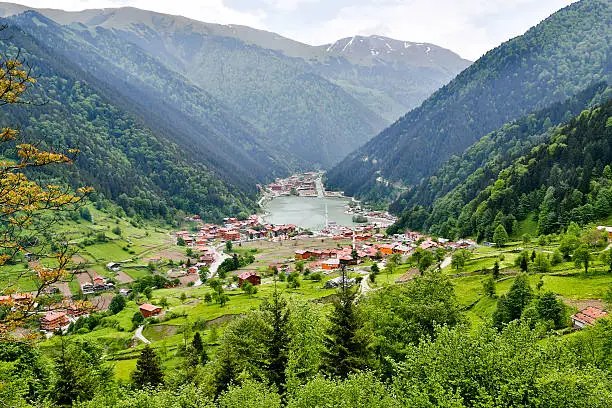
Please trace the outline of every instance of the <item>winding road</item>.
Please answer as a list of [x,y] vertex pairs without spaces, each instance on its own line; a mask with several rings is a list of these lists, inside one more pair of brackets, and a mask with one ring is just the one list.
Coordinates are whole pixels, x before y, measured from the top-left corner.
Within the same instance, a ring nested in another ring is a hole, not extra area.
[[141,341],[146,344],[150,344],[151,343],[148,339],[144,337],[143,333],[144,325],[140,325],[137,329],[133,337]]
[[[215,252],[215,260],[209,268],[209,274],[208,279],[213,278],[216,274],[218,269],[221,264],[225,259],[230,258],[230,256],[226,254],[221,250],[222,246],[217,247],[212,247]],[[201,286],[202,282],[199,277],[197,281],[195,281],[194,286]]]

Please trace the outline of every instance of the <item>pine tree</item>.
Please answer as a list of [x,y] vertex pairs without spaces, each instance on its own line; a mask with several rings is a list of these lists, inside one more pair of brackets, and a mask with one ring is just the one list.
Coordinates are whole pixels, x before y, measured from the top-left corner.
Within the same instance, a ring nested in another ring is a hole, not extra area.
[[191,343],[191,347],[196,351],[199,357],[199,360],[200,364],[205,365],[209,360],[207,352],[206,352],[204,343],[201,336],[199,332],[196,332]]
[[132,374],[132,379],[136,386],[140,388],[148,386],[155,387],[163,383],[163,374],[160,361],[154,350],[148,345],[146,344],[137,360],[135,371]]
[[191,344],[195,350],[199,353],[202,353],[204,350],[204,345],[201,336],[199,332],[196,332],[192,340]]
[[331,324],[327,332],[325,340],[326,351],[323,353],[324,361],[323,369],[327,374],[343,378],[347,378],[349,374],[357,372],[366,368],[366,347],[363,341],[359,337],[362,322],[358,315],[355,304],[355,299],[356,295],[355,291],[348,287],[346,274],[343,268],[342,273],[342,284],[329,319]]
[[499,277],[500,273],[500,269],[499,262],[497,261],[495,261],[492,272],[493,279],[497,280]]
[[266,300],[260,308],[265,312],[266,318],[271,327],[271,333],[267,345],[268,365],[267,369],[271,382],[275,384],[281,394],[284,393],[286,379],[285,374],[288,359],[289,329],[289,313],[286,302],[277,289],[275,280],[274,291],[270,300]]
[[523,256],[520,261],[520,267],[523,272],[527,272],[528,268],[528,261],[526,256]]

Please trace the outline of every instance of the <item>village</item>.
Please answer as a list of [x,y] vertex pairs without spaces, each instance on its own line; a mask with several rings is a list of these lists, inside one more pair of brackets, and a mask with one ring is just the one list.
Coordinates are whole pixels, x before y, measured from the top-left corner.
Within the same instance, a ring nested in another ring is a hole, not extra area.
[[[368,222],[349,227],[330,222],[320,231],[311,231],[292,224],[278,225],[267,223],[257,213],[242,219],[235,217],[224,218],[221,224],[206,223],[197,215],[185,216],[182,230],[172,232],[172,244],[177,262],[156,254],[145,258],[152,277],[158,277],[156,289],[172,287],[186,290],[202,286],[210,279],[221,278],[224,289],[229,291],[240,290],[246,281],[253,286],[271,283],[280,274],[283,281],[291,274],[308,274],[326,276],[320,288],[336,288],[340,282],[339,271],[350,270],[357,279],[347,280],[352,285],[368,276],[374,263],[383,269],[391,256],[407,263],[416,252],[430,251],[437,260],[440,269],[450,266],[452,254],[461,250],[475,252],[480,246],[472,239],[462,239],[453,241],[412,231],[390,235],[385,234],[387,213],[369,212]],[[56,302],[39,308],[39,328],[48,337],[58,330],[65,331],[80,318],[95,312],[107,311],[112,296],[132,297],[132,280],[118,280],[125,262],[110,261],[105,264],[103,274],[91,274],[85,279],[79,279],[79,295],[69,295],[54,285],[47,288],[48,294],[56,296]],[[277,181],[266,188],[281,195],[294,190],[307,197],[319,194],[322,184],[318,173],[306,173]],[[592,325],[595,319],[607,315],[601,308],[589,306],[570,316],[575,328]],[[0,305],[17,308],[30,302],[34,295],[28,291],[0,297]],[[164,306],[138,301],[138,311],[146,318],[165,315]],[[221,265],[228,260],[242,258],[247,253],[251,254],[249,261],[218,274]],[[396,278],[395,283],[404,283],[419,275],[420,271],[414,267]],[[357,205],[349,207],[348,211],[358,214],[367,211]],[[599,225],[598,230],[605,232],[612,238],[612,228]],[[493,243],[481,242],[482,247],[492,247]]]

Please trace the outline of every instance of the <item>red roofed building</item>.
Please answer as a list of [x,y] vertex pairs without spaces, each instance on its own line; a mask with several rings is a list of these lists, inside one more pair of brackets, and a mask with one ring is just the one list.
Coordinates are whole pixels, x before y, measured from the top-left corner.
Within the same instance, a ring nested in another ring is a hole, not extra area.
[[65,312],[52,312],[48,313],[40,319],[41,330],[52,331],[68,326],[70,322]]
[[159,315],[163,309],[160,307],[145,303],[139,306],[139,309],[143,316],[147,318],[153,316]]
[[71,317],[76,318],[82,316],[89,315],[90,311],[94,309],[91,302],[85,301],[73,301],[75,302],[70,302],[66,308],[66,313]]
[[606,312],[598,308],[594,307],[588,307],[571,316],[571,318],[574,328],[582,328],[586,326],[593,326],[596,319],[607,316]]
[[380,245],[379,248],[378,248],[383,255],[391,255],[393,252],[394,247],[393,246],[388,244],[383,244],[385,245]]
[[337,259],[329,259],[322,262],[321,265],[322,269],[327,270],[332,270],[340,268],[340,259],[335,258]]
[[228,229],[224,231],[224,229],[220,229],[221,235],[221,237],[226,240],[236,241],[240,240],[240,232],[236,230],[232,229]]
[[295,253],[295,259],[298,260],[306,260],[310,259],[311,255],[312,255],[310,251],[306,250],[296,250]]
[[244,272],[238,276],[239,284],[240,288],[245,281],[251,282],[250,283],[255,286],[261,284],[261,278],[257,273],[253,272]]

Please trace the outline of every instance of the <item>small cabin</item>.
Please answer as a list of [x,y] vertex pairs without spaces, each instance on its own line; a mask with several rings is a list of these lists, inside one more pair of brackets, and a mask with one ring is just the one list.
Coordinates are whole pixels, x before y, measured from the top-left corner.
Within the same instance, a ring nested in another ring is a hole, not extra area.
[[244,272],[238,276],[239,285],[240,287],[242,286],[244,282],[250,282],[253,286],[260,285],[261,283],[261,278],[257,273],[253,272]]
[[161,307],[145,303],[139,306],[139,310],[143,315],[146,318],[159,315],[162,311]]

